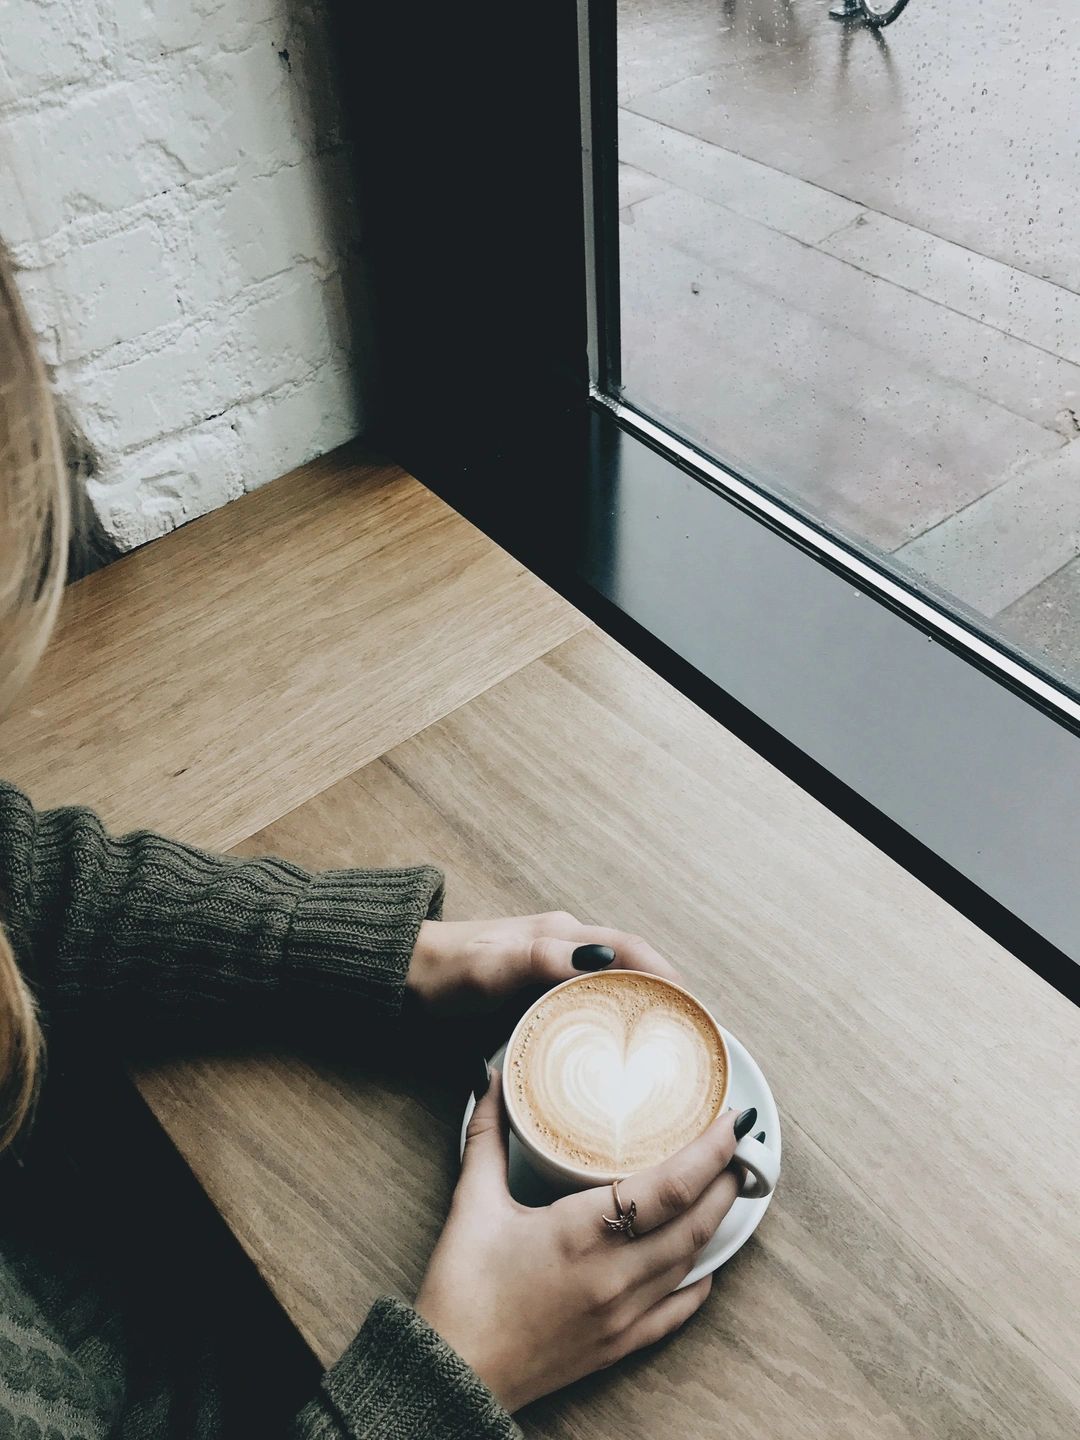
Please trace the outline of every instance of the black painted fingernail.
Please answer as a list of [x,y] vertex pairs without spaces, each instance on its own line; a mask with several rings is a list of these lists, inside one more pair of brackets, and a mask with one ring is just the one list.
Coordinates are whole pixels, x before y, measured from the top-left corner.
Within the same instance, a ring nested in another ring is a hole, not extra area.
[[764,1142],[766,1137],[766,1133],[763,1129],[754,1136],[755,1140],[760,1142]]
[[578,946],[573,952],[571,958],[574,968],[585,971],[597,971],[610,965],[615,960],[615,951],[609,946],[593,944]]
[[752,1128],[757,1119],[757,1107],[750,1107],[739,1114],[736,1119],[734,1127],[734,1133],[736,1140],[741,1140]]
[[473,1090],[477,1103],[481,1100],[489,1088],[490,1080],[490,1067],[486,1058],[480,1057],[479,1061],[474,1064],[473,1069],[474,1081]]

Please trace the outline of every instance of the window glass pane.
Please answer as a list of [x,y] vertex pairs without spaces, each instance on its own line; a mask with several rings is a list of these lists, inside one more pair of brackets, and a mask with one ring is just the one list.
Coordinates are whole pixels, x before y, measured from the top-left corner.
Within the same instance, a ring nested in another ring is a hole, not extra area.
[[935,590],[1074,685],[1080,684],[1080,250],[1076,231],[1080,128],[1075,0],[979,0],[978,4],[912,0],[886,29],[830,19],[829,0],[619,0],[620,261],[623,394],[628,401]]

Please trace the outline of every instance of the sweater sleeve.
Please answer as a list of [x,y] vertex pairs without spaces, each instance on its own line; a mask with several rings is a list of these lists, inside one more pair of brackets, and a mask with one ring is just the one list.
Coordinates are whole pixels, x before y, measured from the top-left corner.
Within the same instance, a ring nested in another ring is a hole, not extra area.
[[433,867],[311,872],[276,858],[245,859],[213,854],[144,831],[111,837],[90,810],[73,807],[38,813],[19,790],[0,781],[0,919],[47,1022],[93,1022],[96,1034],[139,1047],[162,1036],[186,1041],[201,1035],[302,1036],[307,1025],[377,1023],[399,1014],[407,969],[421,921],[441,914],[443,878]]
[[327,1372],[317,1397],[301,1412],[293,1427],[294,1440],[418,1440],[521,1440],[521,1431],[491,1392],[448,1344],[410,1307],[386,1297],[376,1302],[364,1325],[339,1361]]

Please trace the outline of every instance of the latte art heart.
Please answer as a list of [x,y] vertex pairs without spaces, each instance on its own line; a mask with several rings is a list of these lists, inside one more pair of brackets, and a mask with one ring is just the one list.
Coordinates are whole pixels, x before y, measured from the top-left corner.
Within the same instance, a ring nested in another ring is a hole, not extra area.
[[726,1087],[725,1054],[709,1017],[686,995],[645,975],[615,972],[572,983],[542,1000],[516,1038],[508,1069],[518,1119],[538,1146],[553,1157],[581,1168],[626,1173],[657,1162],[699,1134],[718,1112]]

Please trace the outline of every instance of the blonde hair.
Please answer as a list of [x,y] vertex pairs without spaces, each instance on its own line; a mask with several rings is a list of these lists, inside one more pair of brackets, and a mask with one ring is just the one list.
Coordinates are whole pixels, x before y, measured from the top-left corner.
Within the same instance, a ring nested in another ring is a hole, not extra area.
[[[0,252],[0,714],[29,677],[45,647],[62,595],[66,571],[70,524],[68,489],[53,404],[45,372],[6,257]],[[33,998],[18,968],[10,943],[0,924],[0,1152],[10,1144],[25,1123],[33,1107],[43,1055],[43,1043]]]

